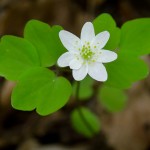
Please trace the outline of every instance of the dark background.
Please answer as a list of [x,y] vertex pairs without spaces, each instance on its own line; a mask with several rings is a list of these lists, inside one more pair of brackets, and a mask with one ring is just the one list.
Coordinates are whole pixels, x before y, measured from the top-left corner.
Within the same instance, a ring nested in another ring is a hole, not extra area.
[[[34,112],[25,112],[13,110],[10,104],[10,95],[14,83],[7,81],[0,77],[0,150],[75,150],[146,150],[150,150],[150,80],[148,76],[148,78],[135,84],[128,92],[129,98],[126,108],[122,112],[111,114],[102,108],[96,108],[101,109],[99,114],[102,124],[102,131],[97,135],[91,139],[87,139],[81,135],[77,134],[72,128],[70,124],[68,109],[70,109],[69,106],[54,114],[44,117],[39,116]],[[34,18],[48,23],[51,25],[60,25],[67,30],[79,35],[81,28],[86,21],[92,21],[97,16],[102,13],[110,13],[116,21],[119,28],[125,21],[142,17],[150,17],[150,0],[0,0],[0,36],[8,34],[22,36],[24,27],[27,21]],[[149,57],[144,57],[145,60],[149,63]]]

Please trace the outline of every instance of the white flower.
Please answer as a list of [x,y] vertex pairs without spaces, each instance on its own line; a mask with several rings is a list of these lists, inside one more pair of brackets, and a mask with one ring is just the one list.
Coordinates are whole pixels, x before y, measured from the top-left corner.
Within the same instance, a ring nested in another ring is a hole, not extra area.
[[74,79],[78,81],[83,80],[86,76],[88,74],[94,79],[98,81],[106,81],[108,77],[107,72],[105,66],[101,63],[107,63],[113,61],[117,58],[117,54],[114,52],[107,50],[103,49],[103,48],[106,44],[110,36],[109,32],[108,31],[104,31],[95,36],[94,28],[92,22],[88,22],[84,24],[84,25],[81,32],[81,39],[69,32],[64,30],[59,31],[59,36],[61,41],[64,46],[68,51],[60,56],[58,60],[58,64],[60,67],[64,67],[68,66],[74,71],[72,71]]

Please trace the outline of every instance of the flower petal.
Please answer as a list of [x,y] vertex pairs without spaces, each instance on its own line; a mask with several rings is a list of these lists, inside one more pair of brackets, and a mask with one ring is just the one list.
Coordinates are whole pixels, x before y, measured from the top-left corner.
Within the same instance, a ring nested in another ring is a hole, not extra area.
[[69,63],[70,68],[73,69],[79,69],[82,65],[83,61],[82,60],[74,59],[70,61],[72,62]]
[[117,59],[117,54],[115,52],[107,50],[101,50],[99,55],[97,59],[98,62],[107,63],[113,61]]
[[80,69],[77,69],[73,70],[73,78],[78,81],[79,81],[83,80],[86,76],[88,72],[88,68],[87,64],[83,64],[85,65],[82,65]]
[[60,67],[64,67],[69,66],[70,61],[73,59],[74,59],[74,55],[72,53],[68,52],[67,52],[63,54],[59,57],[59,58],[57,62]]
[[94,79],[98,81],[106,81],[108,77],[107,72],[105,66],[101,63],[96,62],[89,65],[89,67],[88,74]]
[[81,41],[78,37],[71,33],[67,31],[63,30],[62,29],[59,33],[59,36],[61,41],[65,48],[69,51],[79,52],[79,48],[80,50],[82,46]]
[[95,38],[95,34],[93,24],[90,22],[86,22],[88,23],[85,23],[82,29],[81,34],[81,40],[83,44],[86,42],[90,42]]
[[102,32],[97,35],[96,36],[92,43],[92,44],[94,48],[95,46],[99,49],[101,49],[105,46],[109,39],[110,35],[108,31],[104,31]]

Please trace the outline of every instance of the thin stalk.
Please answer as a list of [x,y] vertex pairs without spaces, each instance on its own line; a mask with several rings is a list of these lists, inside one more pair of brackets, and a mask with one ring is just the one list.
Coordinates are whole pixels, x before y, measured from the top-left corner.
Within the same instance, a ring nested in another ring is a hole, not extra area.
[[[86,119],[81,109],[78,107],[77,109],[80,116],[87,128],[92,134],[95,132],[92,127]],[[80,104],[79,95],[80,86],[80,82],[77,82],[76,95],[75,96],[77,103]],[[79,106],[80,105],[78,105],[78,106]]]

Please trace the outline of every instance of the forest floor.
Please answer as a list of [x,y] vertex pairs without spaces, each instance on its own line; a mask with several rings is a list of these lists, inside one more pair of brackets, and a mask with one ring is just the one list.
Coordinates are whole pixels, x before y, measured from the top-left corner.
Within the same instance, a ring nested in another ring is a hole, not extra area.
[[[119,113],[113,114],[103,111],[100,115],[102,122],[102,131],[95,137],[90,140],[75,132],[71,126],[69,117],[67,107],[66,107],[50,116],[42,117],[33,112],[23,112],[12,109],[10,102],[10,96],[14,83],[7,81],[3,78],[0,78],[0,150],[148,150],[150,145],[150,101],[149,103],[150,95],[150,78],[148,77],[147,79],[136,84],[129,90],[129,101],[126,109]],[[82,26],[86,21],[90,21],[100,14],[104,12],[110,13],[116,21],[119,27],[126,21],[132,19],[143,17],[150,17],[150,0],[144,0],[141,1],[135,0],[64,0],[0,0],[0,36],[7,34],[22,36],[25,23],[32,18],[41,20],[50,24],[51,25],[58,24],[70,31],[79,35]],[[145,58],[149,61],[149,58]]]

